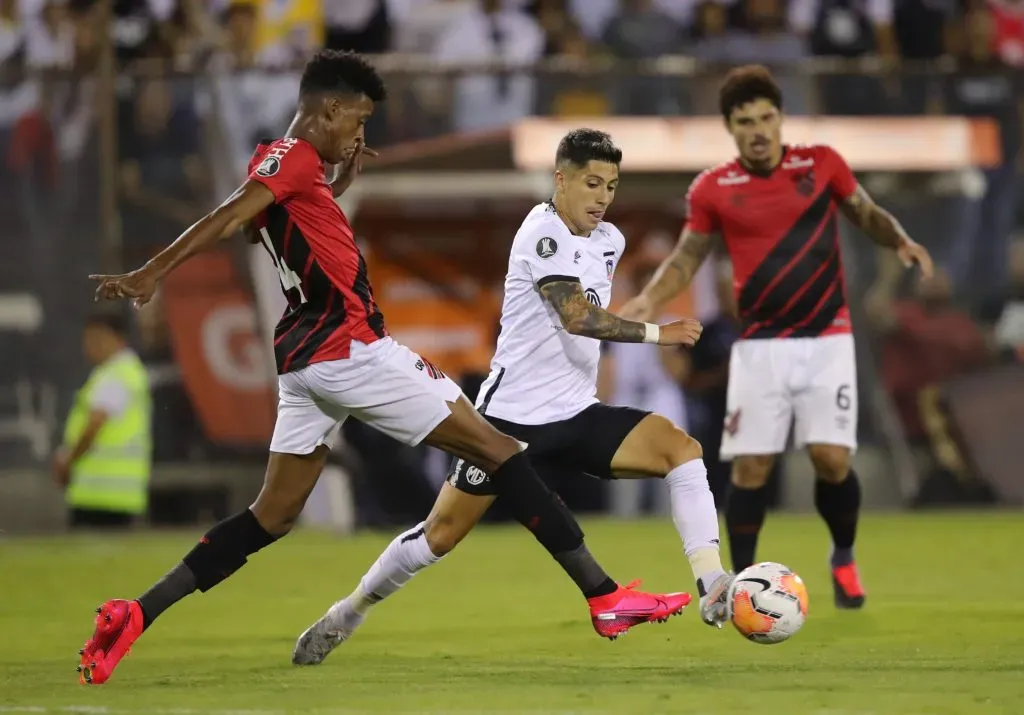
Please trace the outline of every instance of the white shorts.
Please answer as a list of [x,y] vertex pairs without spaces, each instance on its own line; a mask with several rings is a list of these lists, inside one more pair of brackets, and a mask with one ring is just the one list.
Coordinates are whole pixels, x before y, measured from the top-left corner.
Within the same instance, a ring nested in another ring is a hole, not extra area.
[[727,398],[727,414],[724,426],[720,457],[726,461],[737,456],[778,454],[785,451],[790,427],[795,417],[794,444],[798,449],[808,444],[828,444],[845,446],[855,451],[858,414],[858,394],[854,340],[851,333],[821,337],[750,340],[737,341],[732,347]]
[[269,451],[288,454],[309,454],[322,443],[331,446],[342,422],[351,416],[408,445],[417,445],[451,414],[450,404],[463,395],[459,386],[421,359],[417,354],[387,337],[370,344],[353,341],[350,358],[312,364],[300,370],[279,376],[279,402],[277,420]]

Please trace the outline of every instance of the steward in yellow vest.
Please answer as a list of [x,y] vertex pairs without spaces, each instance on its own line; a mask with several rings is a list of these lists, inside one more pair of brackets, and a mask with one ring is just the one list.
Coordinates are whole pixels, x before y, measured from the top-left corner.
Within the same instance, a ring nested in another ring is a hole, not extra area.
[[148,377],[144,365],[127,344],[125,320],[116,314],[90,318],[84,332],[84,352],[94,368],[85,384],[78,392],[67,419],[62,446],[54,458],[54,475],[59,484],[67,488],[65,494],[73,526],[122,526],[130,524],[134,517],[145,513],[148,503],[148,488],[151,469],[151,401]]

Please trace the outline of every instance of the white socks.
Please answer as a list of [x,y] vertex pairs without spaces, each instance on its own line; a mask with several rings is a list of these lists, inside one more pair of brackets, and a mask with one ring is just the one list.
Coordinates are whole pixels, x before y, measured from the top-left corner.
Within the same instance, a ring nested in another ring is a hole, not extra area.
[[708,484],[706,467],[701,459],[695,459],[674,468],[664,479],[670,490],[672,518],[683,542],[685,554],[690,562],[695,579],[706,587],[710,585],[725,572],[720,559],[719,523],[713,497]]
[[362,615],[370,606],[391,595],[401,588],[420,570],[441,559],[432,553],[426,541],[424,522],[415,527],[401,534],[393,540],[364,576],[357,588],[346,600],[356,613]]

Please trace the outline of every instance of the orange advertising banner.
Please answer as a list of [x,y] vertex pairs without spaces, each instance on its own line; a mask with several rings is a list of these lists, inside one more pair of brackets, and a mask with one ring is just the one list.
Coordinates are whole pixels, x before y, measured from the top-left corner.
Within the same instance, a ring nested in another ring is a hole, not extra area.
[[[958,117],[865,117],[861,118],[792,116],[784,119],[783,138],[792,144],[828,144],[842,154],[855,171],[947,171],[979,166],[992,168],[1002,160],[997,124],[989,120]],[[623,151],[623,170],[639,172],[657,172],[700,171],[733,158],[737,150],[720,117],[631,118],[625,117],[587,118],[585,125],[609,132]],[[516,168],[528,170],[550,170],[559,140],[566,132],[581,125],[578,119],[527,118],[511,127],[512,153]]]
[[196,256],[168,276],[163,285],[165,310],[177,362],[181,369],[185,386],[207,437],[217,444],[237,446],[263,445],[269,442],[275,420],[276,388],[273,369],[267,364],[267,351],[261,343],[253,301],[240,280],[229,253],[211,253]]

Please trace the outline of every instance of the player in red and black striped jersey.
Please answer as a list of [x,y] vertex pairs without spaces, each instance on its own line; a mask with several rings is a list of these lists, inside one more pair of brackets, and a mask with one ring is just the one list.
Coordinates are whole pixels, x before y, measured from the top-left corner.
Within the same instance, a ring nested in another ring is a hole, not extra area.
[[733,567],[740,570],[753,563],[757,537],[765,516],[767,500],[764,487],[776,455],[784,450],[792,422],[796,446],[806,446],[817,474],[814,500],[834,539],[831,564],[837,606],[859,608],[866,597],[852,556],[861,495],[856,475],[850,469],[850,457],[856,446],[857,386],[853,336],[846,299],[838,232],[840,211],[879,245],[894,250],[905,265],[919,265],[925,278],[932,274],[929,252],[908,237],[897,221],[866,194],[841,156],[829,146],[790,146],[781,142],[782,96],[778,86],[765,68],[752,66],[732,70],[719,93],[722,116],[739,149],[739,158],[702,173],[690,187],[688,218],[678,245],[640,295],[623,308],[623,317],[646,319],[688,285],[719,235],[732,261],[737,302],[743,326],[742,338],[733,346],[721,456],[733,460],[732,491],[726,511]]
[[[246,563],[247,557],[290,532],[316,482],[340,423],[350,415],[408,444],[428,443],[486,471],[519,521],[527,526],[573,579],[589,603],[594,628],[604,636],[609,623],[621,624],[620,631],[679,612],[690,601],[687,594],[654,595],[622,587],[609,578],[585,548],[582,531],[566,508],[536,475],[520,443],[484,421],[454,382],[427,361],[389,338],[350,225],[334,199],[360,170],[365,124],[385,92],[383,81],[371,65],[353,53],[322,51],[307,64],[300,83],[298,111],[284,138],[261,145],[252,160],[248,179],[223,204],[188,229],[172,244],[143,267],[122,276],[95,276],[98,298],[131,298],[139,305],[150,300],[160,280],[193,254],[211,248],[241,229],[264,244],[277,268],[289,304],[274,334],[279,381],[279,407],[263,489],[251,507],[213,527],[169,574],[136,600],[113,599],[97,609],[95,632],[80,653],[82,683],[103,684],[132,644],[162,611],[196,590],[208,591]],[[453,548],[464,529],[452,520],[475,524],[494,499],[461,500],[433,513],[421,524],[396,538],[382,559],[396,572],[381,580],[366,597],[379,600]],[[328,183],[323,164],[341,164],[339,179]]]

